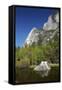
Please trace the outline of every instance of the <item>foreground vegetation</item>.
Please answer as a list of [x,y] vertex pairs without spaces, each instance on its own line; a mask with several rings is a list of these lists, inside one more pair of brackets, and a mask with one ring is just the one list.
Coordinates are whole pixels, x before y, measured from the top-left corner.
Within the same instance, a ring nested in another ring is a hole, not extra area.
[[59,63],[59,46],[58,48],[59,44],[56,40],[56,42],[50,42],[46,45],[33,45],[28,47],[18,48],[20,47],[16,48],[16,66],[20,66],[20,65],[22,66],[25,65],[23,66],[28,65],[36,65],[40,64],[41,61],[47,61],[51,63]]
[[[39,42],[36,46],[34,42],[31,46],[28,46],[20,48],[21,47],[16,48],[16,81],[17,83],[30,82],[34,82],[35,80],[35,82],[39,81],[43,82],[48,81],[58,81],[59,79],[59,39],[56,35],[53,40],[49,41],[50,42],[46,44],[42,44],[40,43],[41,41],[40,39]],[[48,76],[44,78],[44,76],[42,79],[41,74],[44,74],[42,73],[38,73],[33,70],[35,67],[41,63],[41,61],[46,61],[50,63],[49,65],[51,66],[51,71],[50,71]]]

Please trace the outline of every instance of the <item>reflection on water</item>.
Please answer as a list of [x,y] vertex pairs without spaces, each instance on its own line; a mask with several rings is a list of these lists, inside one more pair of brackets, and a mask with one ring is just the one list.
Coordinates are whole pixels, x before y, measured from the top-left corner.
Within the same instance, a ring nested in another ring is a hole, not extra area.
[[59,81],[60,80],[59,71],[59,67],[54,67],[49,70],[44,71],[46,70],[43,71],[36,71],[30,68],[20,69],[22,68],[16,68],[16,82],[19,83],[24,83],[29,82],[27,83],[32,82],[32,83],[35,82],[43,82],[41,83],[46,82],[50,82]]
[[41,63],[34,68],[34,71],[40,75],[42,77],[47,77],[49,72],[51,69],[51,68],[47,61],[41,61]]
[[36,73],[40,75],[42,77],[47,77],[50,71],[51,70],[48,70],[44,71],[36,71]]

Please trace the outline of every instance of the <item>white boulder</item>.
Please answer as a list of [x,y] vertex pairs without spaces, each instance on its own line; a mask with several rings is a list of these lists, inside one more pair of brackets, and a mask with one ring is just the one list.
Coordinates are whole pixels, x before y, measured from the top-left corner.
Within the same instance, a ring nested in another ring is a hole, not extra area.
[[47,61],[43,61],[40,63],[41,64],[37,66],[33,69],[36,71],[46,71],[51,69],[51,68],[48,63]]

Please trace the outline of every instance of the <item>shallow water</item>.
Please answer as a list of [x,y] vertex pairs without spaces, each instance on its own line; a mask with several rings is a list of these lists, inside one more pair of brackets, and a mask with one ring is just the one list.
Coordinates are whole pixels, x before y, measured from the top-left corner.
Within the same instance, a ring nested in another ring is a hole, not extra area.
[[42,71],[38,72],[33,70],[34,69],[26,68],[22,69],[18,68],[16,68],[16,83],[30,83],[39,82],[43,83],[48,82],[55,82],[60,80],[59,71],[59,67],[55,67],[51,68],[51,70],[47,72],[40,72]]

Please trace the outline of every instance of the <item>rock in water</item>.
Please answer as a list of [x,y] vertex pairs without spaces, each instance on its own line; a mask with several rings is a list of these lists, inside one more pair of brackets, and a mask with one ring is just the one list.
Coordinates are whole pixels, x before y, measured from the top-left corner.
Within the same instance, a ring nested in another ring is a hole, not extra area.
[[47,71],[51,69],[51,67],[49,66],[47,61],[43,61],[40,63],[41,64],[37,66],[33,69],[36,71]]

